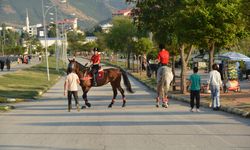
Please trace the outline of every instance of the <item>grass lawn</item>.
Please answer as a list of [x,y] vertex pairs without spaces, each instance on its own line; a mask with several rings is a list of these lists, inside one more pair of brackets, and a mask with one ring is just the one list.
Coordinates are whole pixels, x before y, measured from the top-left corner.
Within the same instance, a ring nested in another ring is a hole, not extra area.
[[[63,73],[63,69],[56,71],[55,67],[56,65],[56,60],[54,57],[50,57],[49,59],[50,73],[50,81],[47,81],[46,63],[45,61],[40,64],[37,65],[27,69],[22,70],[12,73],[1,76],[0,77],[1,84],[0,85],[0,103],[2,102],[6,102],[7,97],[8,98],[25,99],[33,99],[40,95],[38,94],[45,91],[53,85],[55,84],[58,79]],[[65,66],[61,61],[60,64],[59,68],[65,68]]]

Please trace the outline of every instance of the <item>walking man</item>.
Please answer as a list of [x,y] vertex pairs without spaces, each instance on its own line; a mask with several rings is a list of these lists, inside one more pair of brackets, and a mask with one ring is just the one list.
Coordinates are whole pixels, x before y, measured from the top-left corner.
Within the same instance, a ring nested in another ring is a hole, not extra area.
[[69,71],[70,72],[67,76],[64,84],[64,96],[68,95],[67,96],[68,100],[68,109],[69,113],[72,107],[71,101],[72,99],[72,94],[74,97],[76,106],[78,111],[80,111],[80,106],[78,100],[78,88],[77,86],[80,82],[79,78],[75,72],[74,72],[72,68],[70,68]]

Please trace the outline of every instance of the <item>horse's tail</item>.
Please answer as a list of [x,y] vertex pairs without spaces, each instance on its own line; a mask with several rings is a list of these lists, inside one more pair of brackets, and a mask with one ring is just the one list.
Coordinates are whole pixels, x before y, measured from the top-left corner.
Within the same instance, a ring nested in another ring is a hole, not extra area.
[[126,86],[126,90],[131,93],[135,93],[134,92],[132,89],[131,84],[128,77],[126,72],[122,69],[121,68],[121,72],[123,77],[124,85]]

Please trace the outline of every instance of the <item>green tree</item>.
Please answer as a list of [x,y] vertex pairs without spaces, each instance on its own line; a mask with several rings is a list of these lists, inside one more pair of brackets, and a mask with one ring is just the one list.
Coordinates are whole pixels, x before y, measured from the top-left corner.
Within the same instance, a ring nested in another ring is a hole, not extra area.
[[48,37],[51,38],[55,38],[57,36],[56,33],[56,25],[54,24],[50,24],[48,28]]
[[[153,42],[148,38],[142,37],[144,38],[140,38],[137,42],[136,40],[134,45],[135,47],[133,53],[137,56],[138,60],[137,58],[137,72],[138,72],[140,67],[138,67],[142,65],[141,63],[139,66],[139,62],[143,63],[142,60],[142,59],[143,55],[147,55],[147,54],[151,49],[152,51],[153,46]],[[140,58],[141,60],[139,60]]]
[[107,52],[108,51],[107,40],[106,42],[107,37],[106,39],[107,34],[105,33],[100,32],[96,32],[95,35],[97,38],[97,42],[96,40],[97,47],[99,47],[102,51],[106,51]]
[[67,38],[69,46],[68,48],[70,53],[73,54],[78,51],[83,51],[83,44],[85,40],[85,38],[84,34],[76,32],[77,31],[71,31],[67,33]]
[[[157,0],[159,1],[153,0],[146,1],[142,1],[141,3],[136,3],[139,10],[137,15],[138,21],[138,26],[154,33],[154,39],[158,43],[162,43],[170,46],[166,46],[170,48],[170,53],[174,55],[178,52],[181,54],[182,65],[181,78],[181,90],[184,94],[186,91],[186,82],[187,62],[188,62],[193,49],[193,44],[195,44],[196,38],[194,35],[196,28],[191,23],[187,24],[186,22],[187,18],[192,18],[193,12],[195,10],[192,6],[192,4],[190,4],[186,1],[175,1]],[[180,32],[184,30],[186,32]],[[187,52],[187,54],[184,53]]]
[[[91,49],[92,51],[94,47],[98,47],[97,43],[95,42],[89,42],[85,44],[84,44],[82,49],[84,50],[82,51],[86,51],[91,52]],[[101,48],[101,50],[102,50],[102,49]]]
[[[242,0],[228,1],[213,0],[209,1],[203,0],[198,1],[194,0],[181,0],[177,1],[173,0],[153,0],[141,1],[137,0],[137,14],[135,14],[138,21],[137,25],[141,28],[143,28],[154,33],[154,39],[159,43],[164,43],[170,45],[172,47],[176,46],[176,50],[179,50],[182,62],[181,81],[181,89],[182,93],[186,93],[186,79],[187,63],[195,45],[205,45],[209,48],[210,54],[210,63],[212,65],[215,46],[220,47],[228,47],[235,43],[240,38],[244,36],[244,30],[246,26],[243,16],[239,9],[241,5]],[[131,2],[135,0],[127,0]]]
[[130,56],[132,52],[133,42],[133,37],[135,37],[137,32],[136,27],[135,27],[130,19],[126,17],[115,17],[112,22],[113,22],[113,27],[109,33],[108,33],[106,38],[107,44],[107,46],[115,52],[122,52],[126,54],[127,54],[127,65],[130,70]]
[[207,1],[204,0],[202,4],[201,2],[200,9],[197,19],[201,19],[202,24],[200,28],[201,32],[201,43],[206,44],[209,50],[210,58],[209,64],[209,68],[211,71],[214,58],[215,48],[219,49],[222,48],[229,48],[233,46],[241,39],[247,36],[246,31],[247,28],[246,19],[241,8],[242,4],[245,3],[244,0],[224,1],[219,0]]
[[153,46],[153,42],[148,38],[143,37],[145,38],[141,38],[136,42],[135,43],[135,48],[134,52],[137,56],[140,55],[147,54],[151,49],[152,51]]

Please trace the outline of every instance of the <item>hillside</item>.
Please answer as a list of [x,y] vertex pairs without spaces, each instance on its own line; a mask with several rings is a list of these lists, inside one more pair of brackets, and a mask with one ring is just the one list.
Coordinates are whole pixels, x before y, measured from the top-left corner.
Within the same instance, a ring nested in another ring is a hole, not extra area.
[[[58,6],[59,14],[59,19],[76,17],[79,18],[79,25],[83,28],[90,28],[97,23],[107,19],[111,18],[112,11],[119,9],[123,9],[129,6],[123,2],[126,0],[70,0],[66,3],[60,3],[61,0],[50,0]],[[4,23],[25,24],[26,9],[28,9],[30,20],[30,24],[42,23],[42,0],[0,0],[0,24]],[[47,16],[47,20],[54,16]],[[43,1],[48,2],[48,0],[46,0]],[[50,10],[53,12],[53,9]]]

